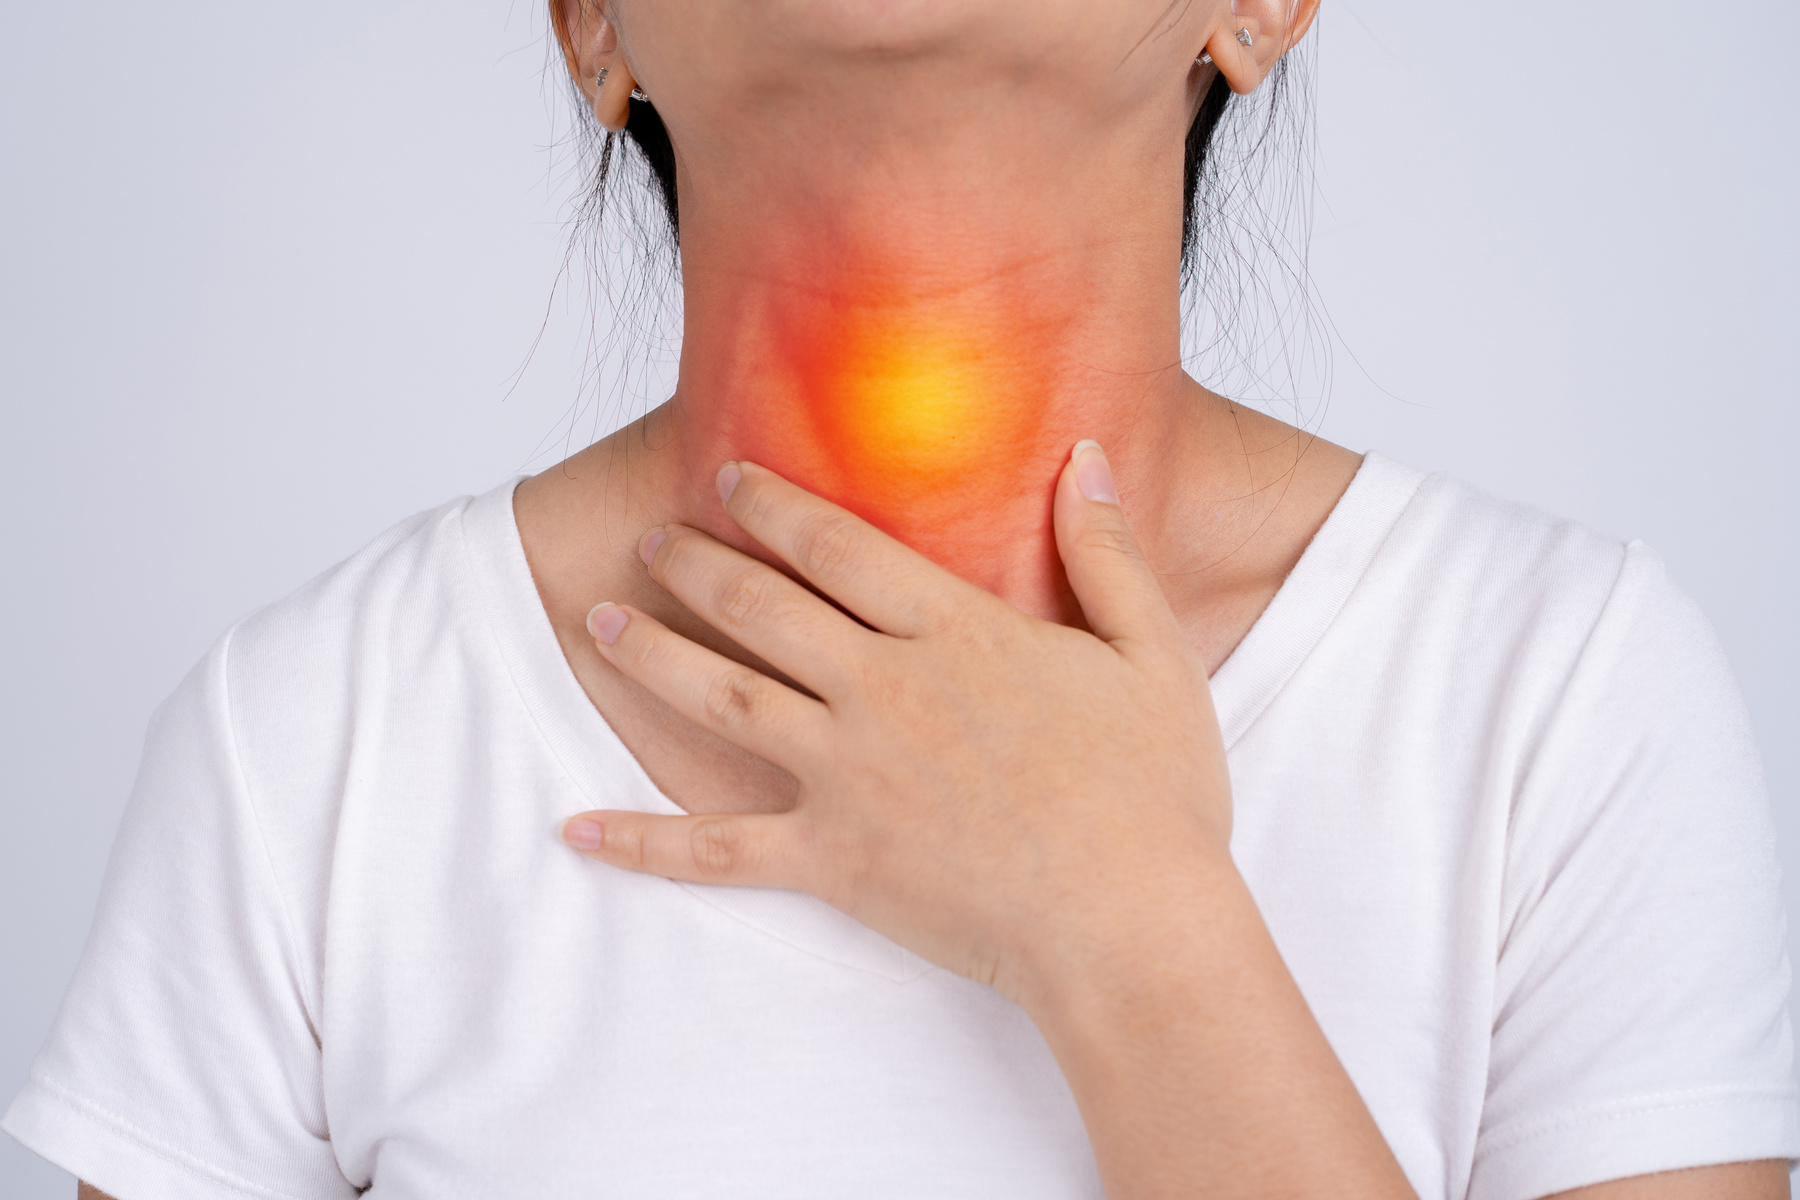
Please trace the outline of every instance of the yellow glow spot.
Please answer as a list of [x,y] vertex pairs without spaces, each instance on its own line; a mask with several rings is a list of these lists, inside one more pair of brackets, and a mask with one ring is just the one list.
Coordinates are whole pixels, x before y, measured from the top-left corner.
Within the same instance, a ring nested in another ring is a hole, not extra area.
[[847,338],[837,351],[825,402],[841,462],[855,470],[880,472],[894,482],[926,482],[965,470],[996,449],[994,442],[1001,429],[1000,410],[1008,406],[991,348],[947,330],[913,328],[902,330],[873,330]]

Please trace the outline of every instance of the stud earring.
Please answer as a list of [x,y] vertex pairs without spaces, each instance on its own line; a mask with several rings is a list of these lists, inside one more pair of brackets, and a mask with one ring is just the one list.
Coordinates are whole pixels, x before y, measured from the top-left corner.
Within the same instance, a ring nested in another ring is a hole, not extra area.
[[[1234,37],[1238,42],[1246,47],[1253,47],[1253,38],[1247,28],[1240,28]],[[1209,53],[1205,52],[1195,60],[1198,65],[1211,65],[1214,61]]]
[[[610,68],[600,68],[594,82],[596,89],[602,88]],[[631,99],[648,102],[649,97],[638,88],[634,86],[630,94]]]

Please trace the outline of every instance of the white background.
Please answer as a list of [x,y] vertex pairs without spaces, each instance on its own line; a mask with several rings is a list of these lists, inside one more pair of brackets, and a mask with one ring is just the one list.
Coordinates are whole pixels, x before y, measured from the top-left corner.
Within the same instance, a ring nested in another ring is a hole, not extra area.
[[[596,412],[570,423],[582,368],[581,307],[550,300],[561,257],[567,157],[545,150],[564,123],[535,2],[329,0],[303,5],[11,3],[0,12],[0,559],[0,829],[0,1104],[21,1084],[77,957],[149,711],[232,618],[291,589],[405,515],[553,460],[591,435]],[[1340,346],[1322,432],[1654,544],[1718,624],[1757,719],[1788,861],[1790,908],[1800,895],[1800,664],[1796,444],[1800,362],[1799,6],[1772,0],[1709,9],[1657,0],[1539,7],[1401,0],[1326,0],[1317,42],[1320,200],[1312,271]],[[0,1196],[70,1197],[70,1178],[0,1137]],[[507,395],[542,326],[545,342]]]

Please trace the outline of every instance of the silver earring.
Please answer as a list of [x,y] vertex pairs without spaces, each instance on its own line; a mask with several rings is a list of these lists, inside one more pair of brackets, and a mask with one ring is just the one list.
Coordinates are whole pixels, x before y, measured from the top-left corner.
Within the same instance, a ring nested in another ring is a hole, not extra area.
[[[1253,47],[1253,38],[1247,28],[1240,28],[1235,35],[1237,41],[1246,47]],[[1211,65],[1214,61],[1209,53],[1204,52],[1195,60],[1198,65]]]
[[[610,68],[600,68],[594,82],[597,90],[602,87]],[[631,99],[648,102],[650,97],[634,86],[630,94]]]

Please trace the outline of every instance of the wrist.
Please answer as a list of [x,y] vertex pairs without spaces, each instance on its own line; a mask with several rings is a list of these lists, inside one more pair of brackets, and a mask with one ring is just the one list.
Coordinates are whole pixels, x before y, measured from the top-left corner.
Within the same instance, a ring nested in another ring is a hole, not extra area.
[[1166,892],[1162,906],[1130,923],[1136,936],[1086,942],[1050,959],[1020,1002],[1043,1034],[1081,1110],[1108,1195],[1253,1197],[1271,1195],[1348,1195],[1411,1198],[1413,1191],[1287,969],[1241,875],[1234,869],[1196,872]]
[[1083,905],[1078,919],[1060,924],[1024,961],[1015,988],[1005,988],[1049,1038],[1084,1038],[1096,1030],[1118,1031],[1166,1019],[1171,1011],[1192,1010],[1202,988],[1216,995],[1220,983],[1272,944],[1252,896],[1228,853],[1221,852],[1207,861],[1186,860],[1178,871],[1137,873],[1131,887],[1109,893],[1106,903]]

